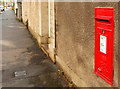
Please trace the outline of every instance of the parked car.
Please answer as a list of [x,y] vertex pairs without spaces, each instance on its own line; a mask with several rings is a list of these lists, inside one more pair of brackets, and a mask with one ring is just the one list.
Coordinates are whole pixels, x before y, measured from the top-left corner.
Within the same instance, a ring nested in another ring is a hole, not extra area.
[[0,11],[4,11],[4,6],[0,6]]

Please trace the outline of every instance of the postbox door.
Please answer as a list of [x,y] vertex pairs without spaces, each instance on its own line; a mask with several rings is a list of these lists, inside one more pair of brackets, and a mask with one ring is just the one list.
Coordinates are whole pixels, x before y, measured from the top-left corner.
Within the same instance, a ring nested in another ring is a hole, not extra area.
[[[113,8],[95,8],[95,73],[111,85],[113,85],[113,47],[114,31],[114,25]],[[104,13],[105,12],[107,13]]]

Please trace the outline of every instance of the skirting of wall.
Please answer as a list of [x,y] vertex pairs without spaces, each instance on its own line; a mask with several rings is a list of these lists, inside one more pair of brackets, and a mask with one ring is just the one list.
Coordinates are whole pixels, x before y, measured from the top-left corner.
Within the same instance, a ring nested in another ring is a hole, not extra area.
[[56,62],[59,66],[60,64],[60,66],[64,71],[67,76],[70,77],[71,81],[73,81],[76,86],[79,87],[86,87],[84,86],[88,87],[85,82],[78,77],[65,63],[65,62],[61,60],[57,55],[56,58]]

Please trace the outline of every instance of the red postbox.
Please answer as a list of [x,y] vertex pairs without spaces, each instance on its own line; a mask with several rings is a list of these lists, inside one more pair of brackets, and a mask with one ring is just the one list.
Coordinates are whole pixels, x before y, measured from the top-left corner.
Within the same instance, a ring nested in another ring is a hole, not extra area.
[[114,34],[114,9],[112,8],[95,8],[95,73],[103,79],[112,86],[113,84],[113,50]]

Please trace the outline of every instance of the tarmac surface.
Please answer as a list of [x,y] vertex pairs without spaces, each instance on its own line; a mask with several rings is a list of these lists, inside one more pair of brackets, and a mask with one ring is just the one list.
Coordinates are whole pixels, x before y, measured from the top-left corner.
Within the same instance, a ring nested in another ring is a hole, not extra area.
[[[0,51],[1,54],[2,52],[2,87],[68,87],[68,84],[61,78],[59,76],[58,71],[57,73],[58,68],[56,65],[51,62],[51,61],[39,47],[36,42],[31,35],[22,22],[17,21],[15,15],[13,11],[9,9],[5,12],[1,14],[0,15],[2,15],[2,17],[0,20],[0,21],[2,24],[2,29],[0,29],[2,33],[2,42],[0,40],[0,46],[2,47],[2,51]],[[16,77],[15,72],[19,73]],[[23,71],[26,73],[21,74],[23,73],[19,74]]]

